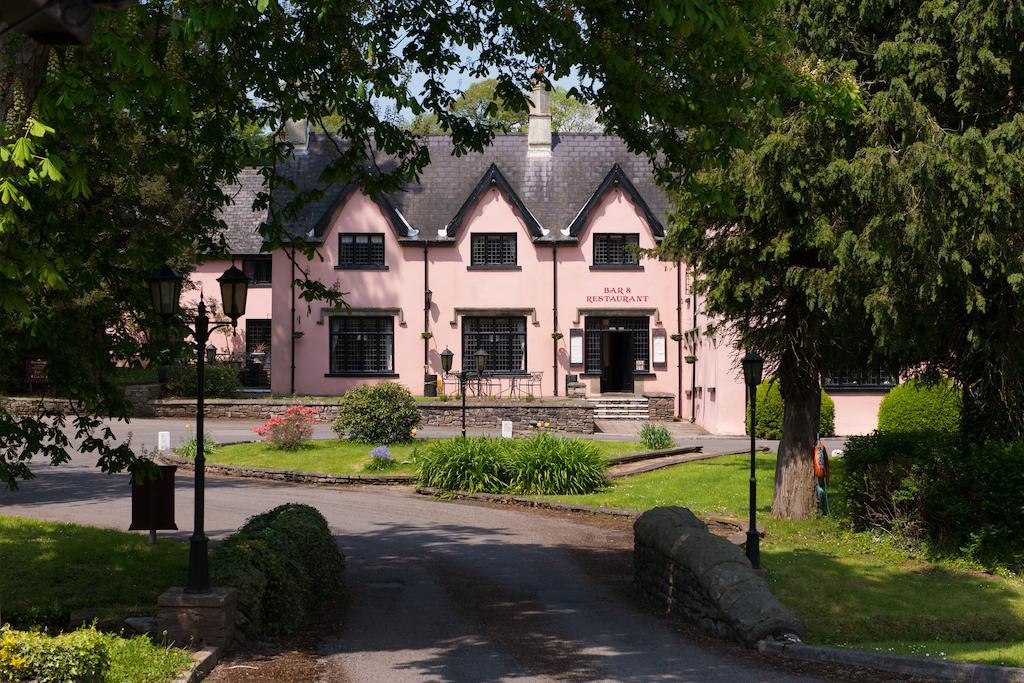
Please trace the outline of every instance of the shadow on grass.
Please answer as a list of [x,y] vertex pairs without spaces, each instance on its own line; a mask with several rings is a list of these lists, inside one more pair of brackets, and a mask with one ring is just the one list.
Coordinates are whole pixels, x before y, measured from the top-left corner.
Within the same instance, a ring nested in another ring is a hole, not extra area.
[[826,644],[875,641],[926,641],[987,642],[1024,640],[1024,585],[979,573],[922,565],[918,571],[913,561],[901,563],[875,557],[872,553],[852,551],[839,556],[812,549],[773,549],[769,547],[762,551],[766,577],[773,591],[804,624],[809,641]]

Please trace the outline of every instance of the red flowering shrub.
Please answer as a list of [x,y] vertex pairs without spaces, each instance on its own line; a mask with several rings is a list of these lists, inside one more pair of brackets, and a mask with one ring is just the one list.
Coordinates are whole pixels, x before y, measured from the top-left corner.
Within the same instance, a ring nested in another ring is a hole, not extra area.
[[288,451],[297,449],[312,436],[314,426],[318,422],[316,409],[311,407],[291,406],[285,412],[283,416],[276,416],[271,418],[260,427],[253,429],[254,432],[263,437],[277,448]]

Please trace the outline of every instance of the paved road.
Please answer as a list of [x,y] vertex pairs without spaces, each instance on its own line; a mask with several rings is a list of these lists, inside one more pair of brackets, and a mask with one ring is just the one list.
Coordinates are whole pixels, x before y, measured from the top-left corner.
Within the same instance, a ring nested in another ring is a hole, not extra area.
[[[326,680],[373,681],[543,681],[564,679],[634,681],[741,681],[794,680],[777,671],[762,670],[760,661],[728,650],[694,643],[635,602],[629,590],[630,529],[618,523],[583,522],[561,516],[429,500],[405,490],[372,488],[330,489],[224,479],[208,479],[207,528],[214,539],[230,534],[249,516],[288,501],[311,503],[324,513],[349,559],[347,582],[352,597],[346,629],[325,647]],[[99,474],[88,459],[78,456],[60,468],[37,467],[38,477],[16,492],[0,492],[0,513],[126,529],[129,516],[128,478]],[[191,527],[192,478],[180,476],[176,501],[177,520],[184,527]],[[244,432],[245,426],[211,423],[211,432],[223,440]],[[135,424],[137,444],[151,438]]]

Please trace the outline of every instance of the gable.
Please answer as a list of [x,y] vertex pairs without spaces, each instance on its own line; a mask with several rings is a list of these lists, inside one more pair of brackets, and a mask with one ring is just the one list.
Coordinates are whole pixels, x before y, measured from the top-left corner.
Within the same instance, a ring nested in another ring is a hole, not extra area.
[[520,198],[496,165],[492,163],[464,202],[454,218],[439,233],[439,237],[455,238],[464,225],[472,210],[491,188],[498,190],[526,227],[531,237],[538,238],[546,236],[549,232],[542,227]]
[[660,241],[664,236],[664,226],[655,216],[646,202],[617,162],[609,172],[590,198],[563,233],[567,237],[578,237],[581,231],[593,213],[613,190],[618,189],[622,190],[639,211],[655,239]]

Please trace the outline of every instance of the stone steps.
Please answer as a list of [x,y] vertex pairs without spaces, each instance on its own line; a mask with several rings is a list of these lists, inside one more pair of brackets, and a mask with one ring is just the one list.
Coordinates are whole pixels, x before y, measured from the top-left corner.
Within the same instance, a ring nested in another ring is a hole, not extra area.
[[647,398],[641,397],[634,398],[630,397],[594,397],[586,399],[595,407],[595,419],[628,420],[649,420],[649,402]]

